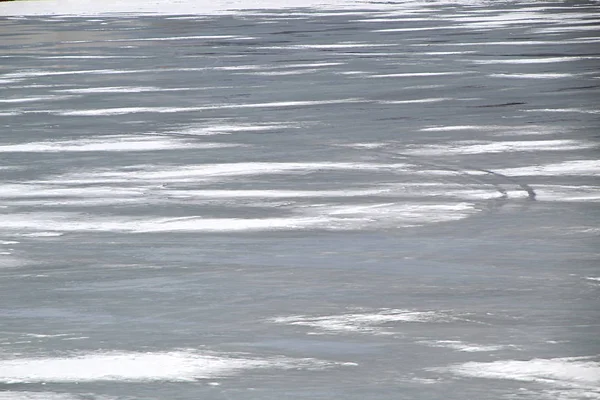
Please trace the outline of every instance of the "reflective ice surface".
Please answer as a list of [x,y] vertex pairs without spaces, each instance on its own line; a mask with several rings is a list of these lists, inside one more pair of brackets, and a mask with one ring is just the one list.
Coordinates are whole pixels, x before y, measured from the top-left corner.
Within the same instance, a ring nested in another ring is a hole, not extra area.
[[597,2],[413,2],[316,6],[213,13],[182,1],[170,7],[116,9],[130,14],[109,14],[94,8],[62,10],[48,17],[49,2],[32,16],[31,3],[1,5],[0,70],[0,399],[85,399],[600,399],[598,204],[600,198],[598,148],[600,72]]

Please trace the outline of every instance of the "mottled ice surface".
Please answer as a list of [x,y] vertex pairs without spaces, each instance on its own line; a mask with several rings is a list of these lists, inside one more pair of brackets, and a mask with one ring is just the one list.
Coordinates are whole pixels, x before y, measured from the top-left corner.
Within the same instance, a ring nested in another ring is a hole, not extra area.
[[379,400],[416,399],[600,399],[600,240],[600,163],[598,153],[600,70],[598,1],[398,1],[386,2],[314,1],[125,1],[50,0],[0,3],[0,400],[317,399]]

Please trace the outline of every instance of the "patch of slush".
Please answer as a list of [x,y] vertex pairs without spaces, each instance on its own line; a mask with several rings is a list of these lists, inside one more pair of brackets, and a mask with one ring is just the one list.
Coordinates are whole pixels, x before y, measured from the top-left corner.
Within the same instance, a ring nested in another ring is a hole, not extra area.
[[[5,204],[51,207],[77,206],[82,207],[113,204],[160,204],[192,201],[196,204],[219,204],[223,206],[240,207],[258,206],[264,208],[284,209],[293,214],[290,218],[271,218],[267,215],[261,219],[203,219],[198,216],[171,219],[151,217],[141,218],[96,218],[90,215],[41,213],[14,214],[6,216],[4,227],[11,229],[31,229],[76,231],[81,230],[138,232],[159,230],[170,231],[215,231],[216,227],[209,225],[221,223],[221,229],[243,230],[244,226],[250,230],[315,228],[319,229],[350,230],[379,226],[405,227],[463,219],[481,210],[474,203],[466,202],[499,198],[507,195],[488,185],[469,185],[430,183],[410,183],[361,188],[330,190],[223,190],[170,189],[167,185],[145,185],[137,187],[107,186],[83,186],[57,185],[52,181],[48,184],[19,184],[7,185],[0,197]],[[372,203],[372,195],[388,201],[384,203]],[[413,199],[432,198],[425,203]],[[307,205],[305,199],[313,200]]]
[[556,79],[572,77],[576,76],[576,74],[570,73],[511,73],[513,74],[505,73],[495,73],[488,75],[491,77],[505,78],[528,79]]
[[121,115],[143,113],[170,113],[189,112],[206,110],[212,107],[122,107],[120,108],[92,109],[88,110],[64,110],[52,111],[52,113],[62,116],[106,116]]
[[232,134],[240,132],[262,132],[275,131],[292,128],[296,128],[299,126],[283,123],[265,123],[257,124],[229,123],[231,124],[221,123],[223,124],[201,125],[192,125],[183,127],[179,130],[174,131],[171,133],[188,136],[204,136],[226,134]]
[[43,101],[63,100],[64,99],[72,98],[74,96],[64,95],[50,95],[46,96],[32,97],[16,98],[0,99],[0,103],[16,104],[17,103],[25,103]]
[[578,186],[556,185],[535,185],[536,196],[536,200],[541,201],[573,202],[596,202],[600,201],[600,187],[596,186]]
[[531,31],[537,33],[547,34],[577,31],[590,31],[588,30],[597,31],[598,29],[597,20],[596,24],[588,25],[576,25],[556,27],[538,28]]
[[592,59],[596,59],[600,58],[595,56],[568,56],[564,57],[547,57],[527,58],[503,59],[497,59],[475,60],[470,61],[471,63],[478,64],[488,64],[492,65],[503,64],[531,64],[552,63],[556,63],[576,61]]
[[[9,8],[4,6],[1,15],[67,15],[90,16],[114,13],[126,13],[172,15],[211,14],[225,13],[228,9],[238,13],[240,8],[257,9],[263,8],[274,9],[302,7],[309,7],[313,5],[321,5],[326,2],[312,0],[289,0],[283,3],[273,0],[261,0],[250,2],[241,2],[232,3],[226,0],[208,1],[181,0],[174,3],[168,0],[158,0],[150,2],[138,0],[123,2],[115,0],[108,0],[100,2],[89,0],[82,0],[74,2],[65,2],[58,0],[50,0],[41,2],[36,2],[32,5],[28,4],[9,4]],[[335,1],[329,1],[332,7],[337,4],[343,4],[343,2]]]
[[533,109],[523,110],[526,112],[537,112],[558,113],[568,113],[591,114],[600,114],[600,110],[596,109],[569,108],[547,108],[543,109]]
[[301,369],[318,370],[339,365],[355,365],[350,363],[338,363],[306,358],[299,359],[283,357],[259,358],[242,355],[181,350],[168,352],[110,352],[86,353],[68,357],[22,358],[0,360],[0,382],[8,383],[85,382],[109,381],[144,382],[152,381],[191,382],[198,380],[234,375],[246,370],[267,369]]
[[460,29],[463,27],[459,26],[435,26],[431,27],[424,27],[402,28],[394,28],[378,29],[372,31],[374,32],[409,32],[422,31],[441,30],[456,29]]
[[87,74],[94,75],[114,75],[159,72],[176,71],[203,71],[206,69],[200,68],[166,68],[158,70],[145,69],[139,70],[107,69],[83,70],[65,70],[57,71],[51,70],[29,69],[20,70],[15,72],[6,73],[1,76],[4,78],[10,78],[23,79],[40,77],[53,76],[76,75],[83,75]]
[[103,40],[106,42],[124,42],[147,41],[171,41],[194,40],[214,40],[243,39],[254,39],[254,38],[245,36],[229,35],[205,35],[201,36],[185,36],[163,37],[141,38],[135,38],[113,39]]
[[292,215],[288,217],[268,216],[261,218],[206,218],[196,215],[177,218],[120,216],[96,216],[80,213],[50,213],[36,212],[5,215],[1,228],[5,231],[15,231],[22,235],[23,231],[60,232],[111,232],[134,233],[165,232],[228,232],[317,229],[330,230],[356,230],[383,227],[393,228],[421,226],[427,224],[461,220],[480,211],[472,203],[453,203],[425,204],[417,203],[407,204],[386,203],[382,204],[356,204],[346,205],[328,204],[303,205],[299,207],[288,206]]
[[[590,284],[596,286],[600,286],[600,277],[584,277],[585,280]],[[600,229],[596,228],[594,233],[597,235],[600,230]]]
[[175,197],[192,198],[203,198],[226,199],[236,198],[249,199],[253,198],[272,199],[312,198],[327,197],[346,197],[369,196],[378,195],[389,191],[384,188],[372,188],[374,189],[352,190],[300,190],[165,190],[164,194]]
[[25,336],[36,338],[52,338],[61,337],[70,336],[70,334],[42,334],[26,333]]
[[[501,193],[484,185],[468,185],[437,183],[406,183],[404,184],[394,184],[362,189],[316,190],[179,190],[162,190],[161,194],[176,198],[209,199],[250,199],[254,198],[261,199],[292,199],[315,198],[339,198],[375,196],[389,198],[423,197],[427,196],[446,197],[469,200],[491,199],[500,197]],[[75,195],[87,195],[87,188],[69,189]],[[374,209],[388,206],[387,202],[385,205],[374,205]],[[2,197],[15,197],[9,193]],[[67,193],[61,190],[56,193]],[[431,206],[425,208],[431,211]],[[462,211],[469,209],[461,207]],[[95,193],[90,191],[89,196]],[[19,190],[18,195],[23,196]],[[32,191],[31,195],[37,193]]]
[[[557,399],[600,399],[600,362],[588,360],[592,357],[574,357],[572,358],[536,359],[526,360],[502,360],[490,362],[470,362],[439,368],[432,368],[431,371],[444,372],[468,378],[476,378],[510,380],[522,382],[534,382],[552,387]],[[540,394],[549,393],[546,391],[540,390]]]
[[174,218],[97,217],[93,218],[86,214],[68,213],[60,214],[40,213],[6,215],[1,228],[5,230],[74,232],[112,232],[135,233],[166,232],[231,232],[281,230],[292,230],[324,227],[328,226],[326,219],[317,217],[263,218],[204,218],[197,216]]
[[253,64],[247,65],[242,65],[222,66],[214,67],[215,70],[236,71],[253,71],[276,70],[296,68],[308,68],[313,69],[316,67],[326,67],[331,66],[346,65],[342,62],[318,62],[316,63],[295,63],[287,64],[283,63],[275,65],[268,65],[270,64],[262,65]]
[[418,343],[426,345],[430,347],[434,347],[447,348],[458,351],[463,352],[491,352],[511,348],[515,349],[515,345],[490,345],[470,344],[455,340],[434,340],[432,341],[420,341],[416,343]]
[[486,15],[481,13],[459,14],[451,18],[455,22],[462,22],[464,27],[472,29],[489,28],[499,28],[517,24],[518,25],[532,26],[532,24],[545,24],[554,23],[563,24],[589,18],[585,13],[579,12],[573,12],[573,9],[567,9],[569,13],[559,12],[547,12],[548,8],[554,11],[561,10],[561,7],[529,7],[526,9],[507,9],[507,11],[490,13],[492,15]]
[[420,226],[430,223],[437,223],[461,220],[478,212],[473,203],[446,203],[432,204],[396,202],[392,203],[366,204],[334,205],[309,205],[304,211],[309,214],[315,214],[330,219],[329,227],[333,229],[347,229],[366,228],[370,226],[398,228]]
[[[582,38],[570,39],[561,39],[560,41],[542,40],[524,40],[502,41],[491,41],[485,42],[485,46],[536,46],[547,45],[552,46],[570,44],[591,44],[600,42],[600,38],[594,37],[580,37]],[[453,41],[449,43],[421,43],[408,45],[414,47],[430,47],[437,46],[441,47],[472,46],[480,47],[483,43],[479,42],[459,42]]]
[[403,153],[415,155],[436,156],[451,155],[464,155],[490,153],[521,152],[556,151],[562,151],[583,149],[596,147],[596,144],[582,141],[564,139],[566,140],[541,140],[519,141],[482,142],[466,141],[460,141],[445,145],[430,145],[404,150]]
[[347,99],[300,101],[271,102],[263,103],[233,104],[210,105],[194,107],[130,107],[112,108],[79,110],[68,110],[48,111],[51,113],[61,116],[104,116],[121,115],[143,113],[171,113],[194,112],[211,110],[226,109],[251,108],[273,108],[304,107],[317,105],[336,104],[355,103],[364,101],[356,98],[349,98]]
[[98,55],[61,55],[59,56],[39,56],[34,58],[41,59],[142,59],[149,58],[149,56],[136,56],[132,55],[126,56],[124,55],[120,56]]
[[65,234],[61,232],[49,231],[39,231],[41,232],[25,233],[20,234],[17,236],[38,238],[53,237],[59,237],[64,235]]
[[145,86],[117,86],[113,87],[90,87],[86,88],[64,89],[60,89],[55,92],[60,92],[80,94],[110,93],[135,93],[150,92],[173,91],[183,91],[196,90],[193,88],[164,88]]
[[0,195],[0,199],[17,199],[41,197],[45,199],[54,197],[63,198],[68,197],[83,198],[87,197],[96,199],[103,198],[138,197],[144,193],[145,188],[128,188],[107,186],[105,187],[100,186],[84,187],[69,187],[40,184],[9,184],[4,186],[3,191]]
[[298,326],[304,326],[317,329],[317,333],[324,334],[351,333],[392,334],[389,330],[389,325],[395,323],[412,323],[445,322],[452,319],[444,313],[436,311],[418,311],[402,309],[386,309],[371,311],[359,312],[336,315],[318,316],[296,315],[284,317],[277,317],[270,320],[273,323]]
[[101,395],[96,395],[88,393],[79,395],[73,394],[50,392],[31,392],[9,391],[0,392],[0,400],[118,400],[118,398]]
[[600,160],[591,159],[589,160],[574,160],[557,163],[519,167],[496,170],[498,172],[508,176],[568,176],[572,175],[587,176],[596,176],[600,175]]
[[271,71],[264,71],[244,72],[240,72],[236,74],[242,74],[260,76],[277,76],[298,75],[307,74],[319,72],[319,69],[299,69],[295,70]]
[[474,54],[478,52],[473,50],[472,50],[469,50],[465,51],[442,51],[424,52],[420,54],[437,56],[442,55],[453,55],[470,54]]
[[425,99],[403,100],[386,100],[378,101],[378,103],[385,104],[413,104],[430,103],[434,103],[446,101],[453,100],[453,98],[423,98]]
[[394,45],[389,44],[375,43],[368,43],[346,42],[338,42],[340,43],[322,44],[304,44],[296,45],[274,46],[267,46],[257,47],[260,49],[275,49],[279,50],[284,49],[324,49],[331,50],[342,49],[365,48],[370,48],[389,47]]
[[222,180],[223,178],[269,174],[282,174],[327,171],[403,171],[413,166],[412,164],[400,163],[394,164],[372,163],[326,162],[241,162],[237,163],[204,164],[180,166],[169,166],[143,165],[122,170],[99,170],[88,172],[65,174],[52,182],[73,184],[92,183],[147,182],[172,183],[194,182],[210,180]]
[[414,22],[433,21],[437,21],[437,18],[433,17],[405,17],[399,18],[391,16],[389,17],[380,18],[376,17],[369,17],[357,19],[354,19],[348,22],[368,22],[366,23],[375,22],[377,23],[382,22]]
[[[383,196],[421,197],[426,196],[445,197],[464,200],[482,200],[495,199],[505,197],[509,191],[512,198],[515,194],[507,189],[502,192],[492,185],[478,184],[459,184],[428,182],[422,183],[408,183],[387,185],[388,191],[381,194]],[[474,171],[476,176],[478,171]],[[467,211],[467,208],[462,209]],[[462,203],[464,205],[469,203]]]
[[107,136],[88,138],[84,138],[77,140],[53,141],[25,143],[21,144],[10,144],[0,145],[0,152],[87,152],[110,151],[151,151],[175,149],[190,148],[218,148],[236,146],[231,144],[213,143],[192,142],[174,138],[154,136],[112,136]]
[[449,72],[421,72],[401,73],[381,74],[377,74],[366,76],[369,78],[386,78],[390,77],[395,78],[409,78],[422,77],[441,76],[458,75],[462,75],[472,73],[469,71],[451,71]]
[[554,126],[538,125],[519,125],[515,126],[497,125],[452,125],[448,126],[433,126],[422,128],[419,131],[430,132],[442,132],[465,131],[471,131],[489,133],[494,135],[507,136],[541,135],[559,134],[563,132],[564,128]]

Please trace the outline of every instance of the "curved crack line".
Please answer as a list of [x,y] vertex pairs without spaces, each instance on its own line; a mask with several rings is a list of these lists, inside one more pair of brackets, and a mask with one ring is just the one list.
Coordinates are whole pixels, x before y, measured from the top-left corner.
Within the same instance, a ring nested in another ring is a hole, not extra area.
[[463,168],[457,168],[429,161],[425,161],[421,159],[411,155],[379,149],[377,149],[380,153],[384,153],[392,156],[401,157],[414,161],[420,164],[434,167],[439,169],[458,173],[475,182],[485,185],[492,185],[501,195],[500,200],[508,200],[508,191],[497,183],[484,181],[469,174],[466,170],[468,169],[481,172],[501,178],[513,184],[518,186],[527,193],[529,201],[536,201],[536,192],[530,185],[520,182],[513,178],[491,170],[476,167],[466,166]]
[[488,174],[496,176],[506,180],[518,186],[528,194],[528,200],[535,201],[537,195],[534,189],[529,185],[525,183],[519,182],[518,180],[500,173],[485,169],[478,168],[467,166],[465,167],[467,168],[487,173]]
[[396,153],[387,151],[381,151],[384,153],[394,156],[406,158],[414,161],[419,164],[433,167],[442,170],[453,172],[464,176],[470,180],[477,183],[484,185],[489,185],[493,186],[496,191],[502,195],[496,200],[508,200],[508,191],[499,185],[500,184],[487,182],[474,176],[469,174],[463,169],[454,168],[446,165],[442,165],[437,163],[430,162],[419,159],[417,161],[416,157],[400,153]]

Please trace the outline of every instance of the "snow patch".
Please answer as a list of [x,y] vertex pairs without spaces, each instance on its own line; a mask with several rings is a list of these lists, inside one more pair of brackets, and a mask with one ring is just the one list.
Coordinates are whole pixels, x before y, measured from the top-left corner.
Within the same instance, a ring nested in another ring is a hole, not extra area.
[[78,354],[70,357],[22,358],[0,360],[0,382],[9,383],[122,381],[137,382],[159,381],[182,382],[192,382],[198,380],[230,375],[251,369],[321,369],[338,365],[351,365],[347,363],[336,363],[307,358],[297,359],[284,357],[258,358],[234,354],[224,354],[183,350],[179,351],[147,353],[137,352],[106,352]]
[[273,318],[271,322],[278,324],[292,325],[297,326],[305,326],[314,328],[320,333],[327,333],[331,334],[340,333],[356,333],[389,334],[386,324],[399,323],[411,323],[444,322],[451,319],[446,314],[435,311],[418,311],[402,309],[380,309],[375,311],[351,313],[337,315],[319,316],[315,317],[303,315],[297,315]]
[[574,357],[572,358],[536,359],[526,360],[503,360],[491,362],[470,362],[439,368],[429,369],[433,371],[450,373],[455,375],[472,378],[511,380],[523,382],[532,382],[544,384],[559,389],[556,393],[561,395],[554,398],[570,398],[573,389],[583,396],[577,398],[591,398],[596,399],[600,398],[600,362],[588,360],[592,357]]

